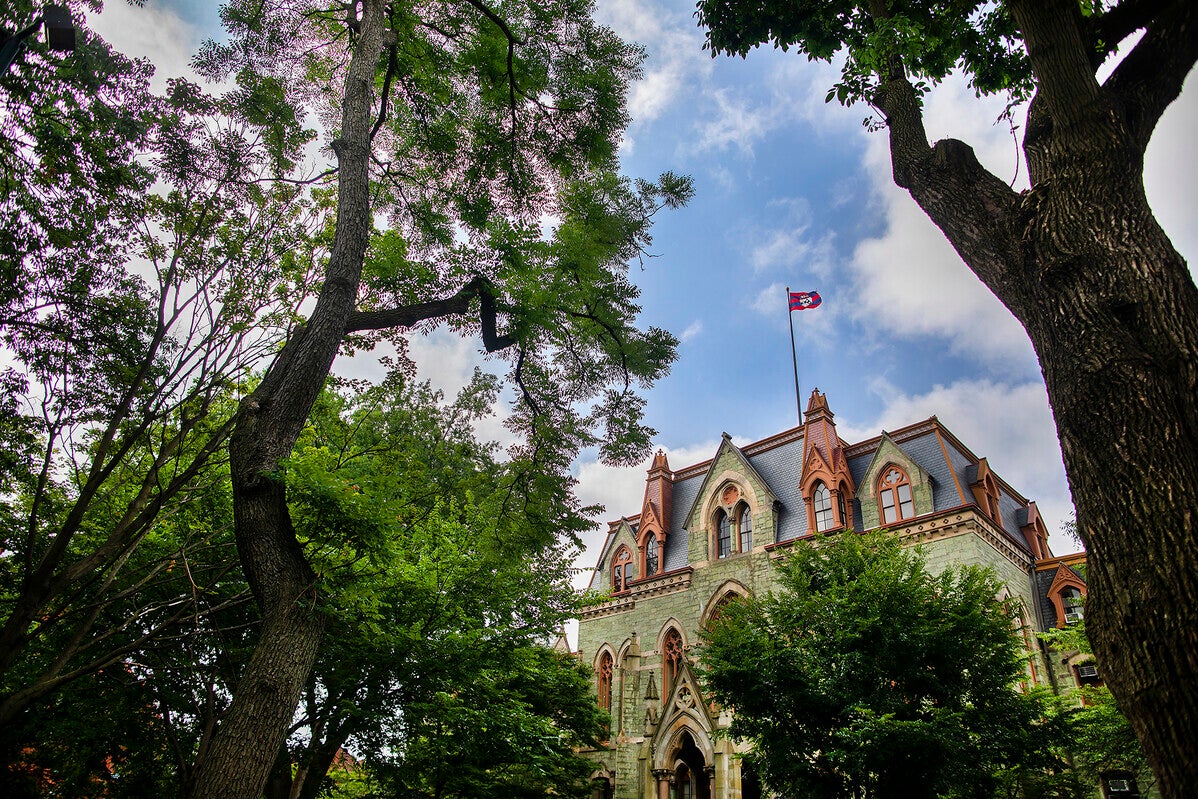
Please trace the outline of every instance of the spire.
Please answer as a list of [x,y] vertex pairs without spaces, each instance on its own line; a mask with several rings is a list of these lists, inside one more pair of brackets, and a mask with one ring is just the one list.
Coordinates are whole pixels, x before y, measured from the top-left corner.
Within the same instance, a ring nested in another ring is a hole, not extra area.
[[670,470],[667,457],[662,449],[658,449],[648,471],[644,501],[641,516],[641,528],[653,519],[660,525],[661,533],[668,533],[671,523],[673,475]]
[[818,453],[828,469],[836,473],[844,465],[842,445],[835,429],[834,415],[830,409],[825,395],[816,388],[812,392],[805,415],[804,432],[805,464],[812,450]]

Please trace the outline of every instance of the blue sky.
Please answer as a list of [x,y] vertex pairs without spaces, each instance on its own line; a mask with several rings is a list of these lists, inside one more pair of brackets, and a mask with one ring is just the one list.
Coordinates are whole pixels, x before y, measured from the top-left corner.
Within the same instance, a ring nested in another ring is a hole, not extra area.
[[[866,110],[823,103],[836,69],[772,50],[753,51],[746,60],[711,57],[704,51],[691,0],[598,0],[598,17],[648,49],[644,78],[631,88],[632,120],[622,151],[629,175],[651,178],[666,169],[693,175],[697,195],[687,208],[659,216],[650,258],[631,268],[642,292],[642,323],[665,327],[683,339],[675,368],[648,394],[647,417],[675,469],[711,457],[724,430],[740,444],[760,439],[797,423],[784,288],[821,291],[823,306],[794,316],[803,401],[816,385],[826,393],[842,436],[855,441],[935,415],[1026,497],[1036,500],[1051,529],[1058,530],[1072,509],[1040,371],[1021,327],[967,269],[905,193],[891,185],[885,135],[864,130]],[[1191,83],[1158,128],[1147,156],[1146,184],[1159,220],[1192,265],[1198,252],[1193,210],[1198,206],[1198,170],[1191,152],[1198,115],[1198,91]],[[148,2],[142,9],[113,0],[93,25],[121,50],[149,57],[164,77],[184,72],[193,47],[219,23],[211,2]],[[1002,103],[977,101],[961,81],[949,80],[929,100],[926,112],[930,137],[954,136],[970,143],[990,170],[1020,186],[1024,173],[1010,129],[993,125]],[[646,466],[618,470],[600,466],[589,452],[576,465],[583,500],[607,505],[607,519],[639,511]],[[480,360],[477,343],[435,333],[412,344],[423,375],[452,393]],[[374,364],[357,359],[337,368],[359,374],[377,374]],[[1073,543],[1056,534],[1050,543],[1058,553],[1069,551]],[[501,409],[484,430],[502,438]],[[603,525],[585,540],[593,550],[601,541]]]

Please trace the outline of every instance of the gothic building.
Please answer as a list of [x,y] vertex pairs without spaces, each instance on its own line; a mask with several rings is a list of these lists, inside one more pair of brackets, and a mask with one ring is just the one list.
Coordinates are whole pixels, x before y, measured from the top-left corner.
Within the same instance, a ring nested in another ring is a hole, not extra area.
[[736,446],[726,433],[711,460],[674,470],[660,451],[650,466],[640,512],[611,522],[589,588],[608,596],[582,614],[578,634],[579,656],[595,670],[598,701],[613,718],[607,742],[586,754],[596,760],[596,796],[618,799],[751,799],[762,794],[754,774],[743,773],[734,742],[716,733],[730,724],[730,714],[705,701],[692,668],[691,651],[705,622],[730,598],[768,592],[774,585],[775,563],[795,541],[822,531],[885,527],[908,543],[922,545],[932,571],[957,563],[991,566],[1022,609],[1020,622],[1028,653],[1026,682],[1072,688],[1086,667],[1046,655],[1033,632],[1080,618],[1084,584],[1081,556],[1054,557],[1037,506],[1016,491],[934,417],[856,443],[840,439],[825,395],[814,391],[801,426],[746,446]]

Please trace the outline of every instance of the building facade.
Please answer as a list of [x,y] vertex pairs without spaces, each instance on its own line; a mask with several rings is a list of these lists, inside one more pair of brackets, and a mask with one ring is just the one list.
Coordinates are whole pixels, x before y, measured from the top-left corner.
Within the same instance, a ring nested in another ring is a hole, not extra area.
[[1080,619],[1085,586],[1080,556],[1055,557],[1049,548],[1047,530],[1035,506],[998,476],[934,417],[857,443],[841,440],[825,396],[814,391],[801,426],[740,448],[726,434],[710,460],[673,471],[660,450],[649,468],[641,512],[611,522],[589,588],[608,597],[582,614],[578,634],[579,657],[594,668],[598,701],[613,717],[607,743],[587,754],[596,761],[597,799],[753,799],[763,794],[754,774],[743,773],[735,742],[718,733],[730,724],[730,714],[705,700],[693,670],[692,650],[702,628],[725,601],[774,589],[775,563],[794,542],[819,532],[885,527],[911,545],[922,545],[931,571],[962,563],[992,567],[1020,609],[1019,623],[1027,649],[1026,683],[1075,687],[1081,666],[1045,653],[1034,632]]

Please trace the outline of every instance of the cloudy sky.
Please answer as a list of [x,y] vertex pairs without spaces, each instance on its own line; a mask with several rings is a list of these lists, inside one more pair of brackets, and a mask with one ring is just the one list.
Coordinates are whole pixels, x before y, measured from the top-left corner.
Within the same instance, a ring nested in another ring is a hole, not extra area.
[[[642,323],[667,327],[683,340],[676,367],[649,393],[647,415],[674,469],[711,457],[724,430],[743,444],[794,426],[797,419],[784,289],[818,290],[825,301],[819,309],[794,315],[802,396],[816,386],[827,395],[842,437],[854,441],[935,415],[1022,494],[1036,501],[1054,531],[1070,517],[1072,508],[1040,370],[1021,327],[967,269],[906,194],[892,185],[885,135],[864,130],[865,110],[823,103],[836,70],[769,49],[753,52],[746,60],[709,57],[693,15],[693,0],[598,0],[598,17],[647,49],[644,78],[631,89],[632,122],[623,145],[624,167],[631,176],[651,178],[666,169],[694,176],[696,197],[686,209],[662,215],[654,229],[653,256],[632,269],[642,292]],[[1158,128],[1147,156],[1146,183],[1157,217],[1191,264],[1198,255],[1194,210],[1198,205],[1198,167],[1192,155],[1193,131],[1198,124],[1198,90],[1191,83]],[[193,47],[219,23],[209,0],[150,0],[141,9],[113,0],[92,25],[121,50],[149,57],[164,77],[183,72]],[[994,123],[1002,104],[976,100],[962,82],[949,80],[933,94],[926,109],[929,135],[967,140],[990,170],[1020,186],[1025,174],[1011,129]],[[583,500],[607,505],[607,519],[639,511],[647,465],[628,469],[604,468],[590,452],[576,465]],[[435,333],[413,344],[424,376],[453,392],[479,360],[477,343]],[[1070,551],[1072,543],[1058,533],[1051,541],[1056,552]],[[603,538],[599,526],[586,540],[592,551]],[[342,368],[370,374],[371,365],[357,362]],[[487,428],[501,435],[499,420]]]

